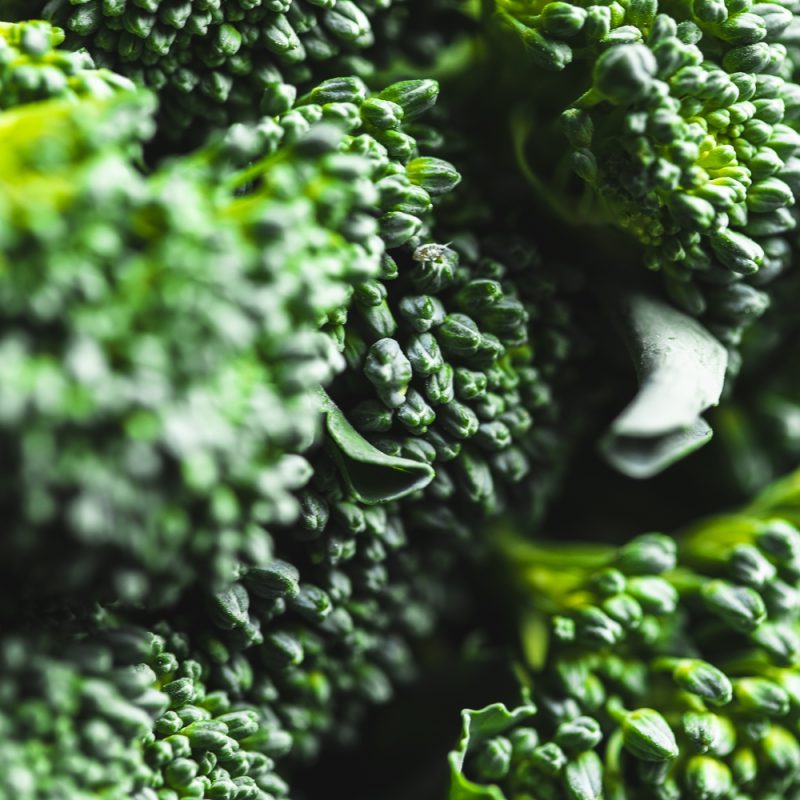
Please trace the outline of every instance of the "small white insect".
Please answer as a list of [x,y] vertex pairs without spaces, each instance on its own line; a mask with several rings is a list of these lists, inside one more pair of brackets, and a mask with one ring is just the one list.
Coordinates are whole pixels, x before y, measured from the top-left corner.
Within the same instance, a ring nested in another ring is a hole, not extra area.
[[416,248],[412,256],[413,260],[420,262],[429,262],[441,260],[446,254],[450,252],[449,246],[452,242],[448,242],[444,244],[427,243]]

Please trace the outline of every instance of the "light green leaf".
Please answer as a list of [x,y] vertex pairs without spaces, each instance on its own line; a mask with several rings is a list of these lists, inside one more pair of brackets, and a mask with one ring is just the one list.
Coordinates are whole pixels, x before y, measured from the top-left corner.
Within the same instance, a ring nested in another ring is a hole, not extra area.
[[451,779],[448,800],[506,800],[505,796],[498,786],[477,784],[469,780],[463,773],[463,766],[468,751],[484,740],[505,732],[520,722],[536,714],[536,708],[531,704],[524,704],[510,712],[503,703],[497,703],[478,710],[462,710],[462,733],[455,750],[451,751],[448,757]]

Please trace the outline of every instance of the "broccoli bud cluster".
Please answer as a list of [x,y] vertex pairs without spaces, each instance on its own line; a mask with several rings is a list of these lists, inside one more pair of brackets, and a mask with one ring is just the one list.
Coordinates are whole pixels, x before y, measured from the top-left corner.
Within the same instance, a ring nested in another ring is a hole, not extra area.
[[[9,525],[2,547],[44,580],[49,592],[90,586],[130,601],[169,602],[198,574],[223,583],[234,574],[236,559],[263,525],[292,522],[300,507],[293,494],[310,476],[310,468],[299,454],[318,432],[318,391],[343,364],[336,348],[336,330],[354,287],[378,273],[384,246],[397,246],[417,232],[431,203],[422,182],[440,189],[458,176],[446,162],[416,158],[415,139],[402,131],[402,120],[434,102],[436,83],[421,81],[398,84],[372,99],[359,79],[331,79],[274,116],[252,126],[235,126],[187,159],[167,163],[145,176],[136,164],[139,143],[149,128],[149,96],[122,88],[113,96],[76,96],[76,64],[105,88],[115,82],[73,57],[60,65],[63,81],[51,80],[53,101],[20,106],[3,119],[5,149],[0,225],[6,278],[0,303],[5,329],[1,345],[0,449],[18,477],[0,492],[0,503]],[[38,71],[40,90],[60,62],[47,48],[56,35],[43,24],[6,27],[7,52],[23,54],[10,62],[9,92]],[[418,204],[398,211],[400,190],[413,195]]]
[[291,738],[274,716],[208,686],[209,667],[191,657],[190,639],[161,622],[149,629],[103,612],[91,619],[71,620],[68,634],[43,628],[35,634],[7,634],[0,645],[0,728],[4,735],[0,750],[8,767],[0,778],[0,788],[5,796],[28,800],[61,797],[75,798],[128,797],[138,800],[174,800],[185,797],[225,800],[262,800],[285,797],[289,788],[273,767],[291,747]]
[[790,235],[796,226],[797,156],[800,139],[795,127],[800,111],[800,90],[792,78],[793,66],[781,38],[792,21],[792,13],[781,5],[762,2],[693,2],[676,9],[647,1],[587,6],[559,1],[536,4],[511,1],[498,3],[500,17],[517,31],[534,62],[547,69],[577,70],[574,96],[560,118],[572,166],[602,207],[598,215],[623,228],[643,245],[643,265],[663,273],[667,293],[681,308],[700,318],[733,351],[746,328],[765,311],[771,299],[763,287],[791,264]]
[[634,798],[765,798],[797,790],[800,756],[798,732],[800,639],[797,632],[800,550],[800,534],[795,526],[795,476],[771,489],[745,512],[700,523],[675,540],[660,534],[645,534],[610,553],[576,551],[573,558],[560,553],[518,541],[507,549],[525,588],[526,613],[543,614],[549,619],[550,646],[546,654],[529,648],[528,659],[545,658],[532,677],[532,695],[542,715],[534,730],[518,723],[534,714],[530,706],[511,715],[494,707],[469,714],[500,715],[503,730],[469,739],[454,762],[454,786],[475,784],[469,792],[451,797],[478,797],[480,783],[500,783],[505,797],[551,796],[587,800],[607,795]]
[[92,0],[77,2],[53,0],[39,4],[39,12],[68,32],[70,43],[86,48],[97,62],[155,90],[161,96],[165,133],[172,137],[192,135],[197,126],[216,128],[271,112],[269,104],[270,89],[282,83],[307,84],[320,74],[318,64],[334,60],[339,70],[353,72],[352,57],[374,42],[372,18],[388,12],[393,0],[210,0]]
[[[514,289],[515,272],[486,256],[469,240],[448,246],[413,241],[392,254],[382,319],[405,306],[406,291],[419,291],[419,276],[444,271],[449,278],[436,285],[426,278],[428,297],[443,309],[464,308],[459,298],[485,297],[486,288],[493,290],[497,314],[507,325],[492,328],[505,338],[508,357],[495,351],[495,365],[479,362],[483,369],[467,371],[449,349],[456,367],[450,369],[448,382],[458,385],[453,373],[462,370],[481,391],[465,399],[463,414],[482,422],[460,438],[443,433],[437,440],[405,422],[375,429],[376,415],[392,421],[392,406],[381,404],[378,386],[375,398],[358,405],[347,398],[368,392],[367,346],[359,346],[360,359],[354,363],[350,343],[353,336],[381,335],[367,326],[374,305],[359,308],[357,299],[343,330],[350,368],[335,379],[329,390],[350,412],[354,428],[331,402],[326,428],[327,447],[311,456],[315,474],[300,495],[301,523],[274,531],[269,544],[240,563],[240,580],[216,594],[209,604],[209,621],[219,628],[213,644],[241,659],[244,681],[225,668],[219,677],[228,691],[240,693],[253,703],[269,702],[293,737],[292,758],[312,757],[331,733],[340,741],[351,738],[364,705],[389,700],[396,684],[414,674],[413,646],[458,599],[458,586],[449,578],[478,543],[471,541],[475,518],[497,511],[529,470],[547,470],[554,457],[546,441],[555,424],[544,412],[535,424],[525,415],[526,426],[500,437],[503,416],[524,398],[531,408],[546,406],[548,384],[544,376],[568,356],[557,348],[534,355],[518,319],[526,312]],[[398,315],[390,341],[419,341],[418,317]],[[515,394],[491,376],[492,369],[515,378],[528,372],[536,392]],[[383,473],[417,464],[421,472],[400,495]],[[394,494],[383,503],[367,492],[384,486]],[[440,412],[456,400],[457,388],[434,406]],[[432,370],[414,374],[423,393]],[[512,470],[495,467],[504,454],[517,466]],[[470,308],[485,326],[488,318],[475,302]],[[506,240],[506,254],[519,253],[519,242]],[[487,424],[497,437],[481,437],[479,425]],[[365,479],[358,471],[359,457],[369,469]],[[491,243],[486,249],[499,252],[502,243]],[[486,401],[493,417],[485,413],[479,402]],[[431,335],[427,352],[438,345]],[[535,309],[528,286],[528,308]],[[434,449],[444,440],[448,450]]]
[[[550,509],[557,526],[592,513],[566,505],[632,496],[610,522],[659,513],[639,505],[686,480],[677,469],[648,495],[596,470],[579,434],[604,428],[605,408],[631,385],[612,322],[621,327],[641,389],[602,443],[609,461],[628,475],[650,476],[708,440],[712,432],[699,415],[721,399],[726,367],[736,373],[740,342],[763,376],[792,353],[792,262],[800,181],[800,98],[794,5],[750,0],[567,0],[484,0],[476,2],[397,0],[41,0],[33,5],[48,21],[0,22],[0,453],[6,473],[0,488],[0,763],[0,795],[28,800],[282,800],[326,745],[357,742],[370,705],[385,702],[425,664],[437,669],[451,658],[508,654],[507,612],[521,633],[514,670],[524,685],[522,705],[463,712],[463,736],[450,756],[450,800],[772,800],[800,796],[800,477],[773,486],[741,512],[704,520],[675,536],[645,533],[621,545],[551,545],[530,539]],[[782,373],[759,385],[784,416],[796,411],[796,380]],[[582,489],[552,502],[568,460]],[[452,83],[454,103],[436,111],[440,78]],[[743,334],[771,303],[778,307],[747,343]],[[702,507],[710,480],[680,498]],[[10,0],[0,14],[17,19],[31,11]],[[772,453],[782,458],[793,448],[788,429]]]

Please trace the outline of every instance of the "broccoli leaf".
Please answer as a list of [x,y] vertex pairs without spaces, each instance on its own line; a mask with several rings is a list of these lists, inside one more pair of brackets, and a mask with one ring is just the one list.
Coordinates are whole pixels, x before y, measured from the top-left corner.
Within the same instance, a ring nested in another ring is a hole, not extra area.
[[469,780],[463,773],[464,762],[469,750],[485,740],[509,730],[523,720],[532,716],[537,712],[534,705],[527,703],[510,712],[503,703],[495,703],[478,710],[467,709],[462,712],[462,733],[455,750],[449,754],[448,759],[450,767],[451,781],[448,800],[470,800],[474,798],[480,798],[484,800],[505,800],[505,796],[497,785],[480,785]]
[[328,395],[323,392],[323,407],[326,429],[330,437],[331,452],[347,484],[357,499],[368,504],[375,504],[401,498],[426,486],[434,479],[434,469],[425,463],[406,458],[389,455],[377,449],[359,434]]
[[621,300],[621,314],[624,334],[638,377],[639,389],[634,399],[613,422],[601,446],[606,459],[617,469],[630,477],[643,478],[651,477],[711,439],[711,430],[700,414],[718,402],[722,391],[727,363],[727,351],[698,321],[658,300],[636,292]]

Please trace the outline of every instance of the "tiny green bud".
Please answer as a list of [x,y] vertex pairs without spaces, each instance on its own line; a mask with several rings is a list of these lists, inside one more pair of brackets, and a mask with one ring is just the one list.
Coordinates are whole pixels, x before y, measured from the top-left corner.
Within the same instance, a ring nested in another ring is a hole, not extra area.
[[353,76],[331,78],[323,81],[298,100],[298,105],[335,103],[352,103],[360,106],[366,100],[368,92],[366,85],[360,78]]
[[747,711],[771,717],[783,716],[788,713],[790,706],[789,696],[785,690],[773,681],[763,678],[752,677],[754,678],[744,678],[734,681],[733,688],[735,700],[740,707]]
[[561,122],[564,132],[573,148],[587,148],[591,145],[593,134],[593,123],[591,118],[585,110],[574,108],[570,108],[563,112],[561,118]]
[[757,213],[767,213],[794,204],[794,195],[789,186],[777,177],[769,177],[755,183],[748,189],[747,204],[750,210]]
[[170,747],[175,758],[187,758],[191,756],[191,745],[187,737],[179,734],[167,736],[164,740]]
[[728,796],[732,788],[732,776],[727,766],[716,759],[708,756],[699,755],[691,757],[685,766],[685,781],[690,797],[700,800],[717,800]]
[[289,633],[282,631],[275,631],[266,635],[260,649],[262,658],[266,665],[281,670],[298,665],[303,661],[304,655],[303,647],[299,640]]
[[576,638],[590,646],[612,646],[623,637],[623,628],[602,610],[594,606],[587,606],[577,610],[574,615]]
[[475,322],[469,316],[457,313],[448,315],[437,332],[442,348],[450,355],[463,358],[476,353],[481,343],[481,334]]
[[761,749],[766,767],[781,776],[790,777],[795,777],[800,769],[800,745],[794,735],[784,728],[773,724],[768,732],[761,742]]
[[401,106],[406,118],[411,118],[424,112],[435,104],[439,93],[439,84],[434,80],[409,80],[392,84],[381,92],[378,97],[383,100],[387,100]]
[[711,750],[716,751],[717,746],[726,736],[722,719],[713,713],[705,712],[690,711],[683,713],[682,722],[685,734],[697,751],[701,753],[706,753]]
[[431,195],[437,195],[449,192],[460,182],[461,177],[455,168],[448,162],[434,157],[422,157],[411,160],[406,166],[406,174],[413,184],[421,186]]
[[254,710],[240,710],[217,716],[217,721],[224,723],[227,728],[228,735],[238,740],[246,738],[259,730],[258,716]]
[[419,296],[404,296],[399,303],[399,311],[416,332],[425,332],[443,323],[445,319],[445,310],[439,298],[427,295]]
[[554,637],[557,641],[568,642],[574,641],[576,637],[576,624],[572,619],[562,616],[556,615],[551,618],[552,632]]
[[758,73],[763,71],[769,63],[771,56],[769,46],[763,42],[735,47],[727,51],[722,60],[722,65],[727,72],[743,72]]
[[757,589],[773,579],[776,574],[776,569],[762,554],[755,546],[742,544],[735,547],[728,559],[728,570],[733,579]]
[[675,568],[676,560],[676,548],[675,543],[670,537],[656,533],[639,535],[619,549],[614,560],[615,566],[627,575],[656,575]]
[[[197,721],[185,727],[181,732],[184,735],[189,739],[193,749],[206,750],[216,750],[224,746],[229,739],[227,735],[227,727],[223,724],[210,721]],[[219,729],[220,724],[224,731]]]
[[761,625],[750,634],[751,641],[763,649],[774,663],[785,666],[795,665],[800,654],[800,636],[790,624],[768,622]]
[[646,761],[660,761],[675,758],[679,752],[674,733],[662,715],[653,709],[641,708],[624,715],[621,724],[624,745],[630,753],[636,757]]
[[475,760],[475,769],[482,778],[488,781],[498,781],[503,779],[508,773],[511,765],[512,745],[508,738],[501,736],[496,736],[483,743]]
[[705,230],[711,227],[716,217],[716,211],[712,203],[703,198],[677,191],[669,200],[669,209],[674,218],[682,225],[689,228]]
[[299,591],[299,572],[293,564],[276,559],[264,567],[256,567],[248,568],[243,576],[243,582],[250,592],[259,597],[267,599],[273,599],[281,597],[291,598],[296,597]]
[[753,5],[753,13],[757,14],[762,17],[766,30],[767,39],[772,40],[786,29],[790,25],[793,20],[793,15],[789,10],[776,3],[761,2]]
[[794,612],[800,602],[800,591],[792,585],[781,579],[776,577],[764,585],[760,592],[766,604],[770,614],[776,616]]
[[563,722],[558,728],[555,735],[555,742],[564,750],[570,752],[581,752],[592,749],[598,745],[602,739],[602,733],[599,723],[591,717],[582,716],[571,720]]
[[545,4],[541,16],[542,28],[548,34],[558,38],[567,38],[577,35],[583,26],[586,18],[586,12],[583,8],[558,0]]
[[732,686],[730,681],[724,673],[709,663],[698,659],[681,659],[673,671],[673,678],[679,686],[713,704],[719,706],[729,703],[732,698]]
[[222,24],[217,30],[217,40],[216,47],[227,56],[235,55],[241,47],[242,43],[242,36],[236,28],[229,24]]
[[445,363],[437,372],[427,378],[425,385],[425,394],[430,403],[437,405],[450,403],[453,399],[454,395],[454,391],[453,368],[449,364]]
[[531,761],[532,765],[546,774],[552,776],[559,774],[566,765],[568,760],[565,754],[557,744],[551,742],[540,746],[535,749],[531,757]]
[[389,130],[398,128],[402,122],[404,115],[402,107],[398,104],[378,97],[370,97],[363,102],[360,107],[360,112],[365,124],[381,130]]
[[672,585],[663,579],[655,577],[643,576],[638,576],[628,579],[627,592],[637,600],[645,611],[657,615],[665,615],[673,613],[678,603],[678,593]]
[[748,748],[739,748],[732,754],[730,765],[732,773],[735,783],[739,786],[743,786],[751,783],[756,779],[758,772],[758,766],[756,757],[752,749]]
[[333,608],[330,598],[324,590],[311,584],[301,584],[299,591],[295,597],[289,599],[288,606],[295,612],[310,622],[321,622],[330,614]]
[[625,591],[626,583],[625,576],[618,570],[614,568],[608,568],[600,571],[591,578],[591,582],[594,589],[601,594],[607,596],[611,596],[619,594]]
[[439,418],[445,431],[456,438],[461,440],[470,438],[476,434],[480,425],[479,419],[471,408],[456,401],[452,401],[440,409]]
[[643,44],[623,44],[605,50],[597,60],[594,70],[594,86],[599,93],[615,105],[629,105],[640,101],[650,93],[657,70],[657,62],[651,50]]
[[536,64],[543,69],[555,71],[561,70],[571,62],[573,57],[572,48],[565,42],[542,35],[537,29],[522,26],[518,29],[521,34],[526,50]]
[[399,211],[390,211],[382,216],[379,220],[380,228],[380,234],[388,248],[398,247],[407,242],[418,233],[423,223],[417,216]]
[[412,388],[408,390],[404,403],[396,409],[396,417],[408,430],[416,435],[424,434],[436,418],[436,413],[427,403],[421,394]]
[[411,276],[412,281],[417,290],[424,292],[436,292],[450,285],[454,280],[459,261],[458,253],[445,245],[429,243],[418,246],[414,251],[412,258],[416,264]]
[[764,552],[772,556],[780,562],[785,563],[796,561],[800,555],[800,534],[796,528],[785,520],[776,519],[766,522],[759,533],[757,543],[759,548]]
[[470,370],[463,367],[458,367],[455,371],[454,385],[457,396],[464,401],[468,401],[482,397],[486,394],[488,383],[486,373]]
[[722,264],[737,273],[745,275],[755,273],[763,261],[764,257],[763,249],[755,242],[743,234],[726,229],[715,233],[710,236],[710,241],[712,248]]
[[170,700],[170,704],[172,708],[177,708],[192,701],[195,697],[195,691],[194,684],[191,678],[179,678],[164,685],[162,689],[168,696]]
[[715,580],[703,585],[701,592],[706,605],[711,611],[719,616],[735,629],[744,632],[752,631],[766,619],[766,609],[763,601],[759,594],[748,587],[741,587],[722,580]]
[[411,336],[406,351],[406,355],[416,373],[424,377],[428,376],[438,371],[443,365],[444,361],[437,341],[431,333],[424,332]]
[[186,788],[197,775],[198,770],[198,766],[195,761],[187,758],[178,758],[169,764],[166,768],[164,773],[168,785],[175,789],[180,790]]
[[691,6],[693,17],[702,22],[709,23],[722,23],[728,18],[728,10],[724,0],[693,0]]
[[636,629],[640,624],[643,617],[643,612],[640,603],[629,595],[623,593],[605,599],[602,604],[602,610],[618,623],[625,629]]
[[367,378],[374,386],[381,400],[390,408],[397,408],[404,403],[409,384],[413,376],[412,366],[395,339],[383,338],[374,343],[369,349],[364,366],[364,373]]
[[603,769],[602,763],[598,755],[594,751],[590,750],[580,754],[576,759],[569,762],[564,770],[563,777],[564,785],[571,800],[599,800],[602,795]]
[[513,756],[517,759],[523,760],[529,758],[539,743],[539,736],[537,730],[531,727],[519,727],[512,731],[509,737],[512,747]]

